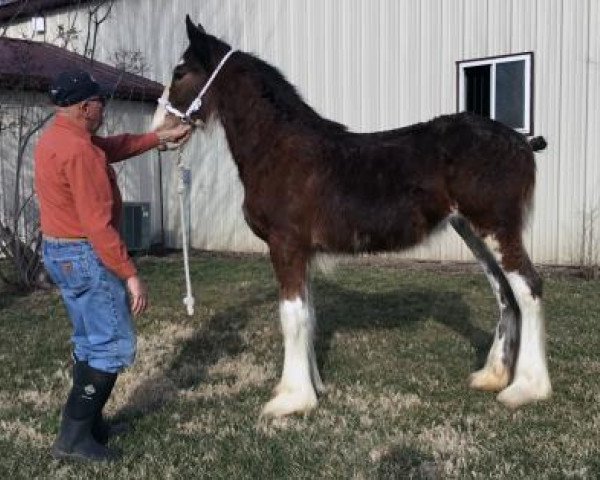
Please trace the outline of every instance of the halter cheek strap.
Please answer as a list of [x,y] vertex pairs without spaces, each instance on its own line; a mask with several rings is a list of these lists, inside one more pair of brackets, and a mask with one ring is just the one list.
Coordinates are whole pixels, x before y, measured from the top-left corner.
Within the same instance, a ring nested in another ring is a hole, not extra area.
[[236,52],[232,47],[221,60],[198,95],[196,97],[191,103],[185,113],[174,107],[168,99],[162,98],[158,98],[158,103],[169,113],[181,119],[185,123],[192,123],[191,116],[201,108],[202,104],[202,98],[218,74],[232,54]]

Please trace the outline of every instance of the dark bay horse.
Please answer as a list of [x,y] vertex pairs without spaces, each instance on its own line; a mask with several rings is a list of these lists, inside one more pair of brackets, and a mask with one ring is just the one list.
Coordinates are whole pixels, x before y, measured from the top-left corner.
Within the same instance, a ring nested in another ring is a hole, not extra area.
[[[285,348],[282,377],[263,413],[277,416],[313,409],[317,404],[317,393],[323,390],[313,344],[316,322],[310,296],[308,266],[316,252],[375,252],[405,249],[424,240],[435,228],[448,223],[460,234],[482,266],[498,302],[500,315],[494,339],[484,367],[470,376],[471,388],[499,392],[498,400],[511,408],[548,397],[552,391],[546,361],[541,281],[524,248],[521,234],[534,191],[535,163],[533,151],[546,147],[541,137],[529,142],[520,134],[495,121],[465,113],[442,116],[428,122],[384,132],[354,134],[340,124],[323,118],[307,105],[278,70],[252,55],[238,51],[225,58],[231,47],[186,19],[190,44],[173,73],[172,81],[164,96],[171,113],[160,107],[155,116],[154,126],[160,130],[182,120],[175,114],[197,123],[220,120],[244,188],[243,213],[252,231],[268,244],[274,271],[280,286],[280,316]],[[193,113],[189,107],[208,82],[201,108]]]

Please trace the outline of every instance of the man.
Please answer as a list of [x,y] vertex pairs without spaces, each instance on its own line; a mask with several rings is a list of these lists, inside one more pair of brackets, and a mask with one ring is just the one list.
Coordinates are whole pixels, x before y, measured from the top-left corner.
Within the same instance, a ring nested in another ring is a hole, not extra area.
[[[59,288],[73,327],[73,385],[64,409],[59,434],[51,450],[54,458],[72,458],[96,461],[115,460],[119,454],[105,446],[109,437],[120,429],[102,419],[102,410],[110,395],[119,372],[134,362],[136,343],[131,313],[142,314],[148,306],[147,290],[126,250],[118,231],[122,202],[114,171],[110,165],[170,142],[185,142],[190,134],[190,127],[183,126],[157,133],[100,137],[94,135],[102,123],[106,92],[88,73],[81,71],[61,73],[51,88],[51,98],[57,109],[54,121],[43,133],[35,149],[35,186],[39,201],[45,267]],[[130,304],[125,285],[131,297]]]

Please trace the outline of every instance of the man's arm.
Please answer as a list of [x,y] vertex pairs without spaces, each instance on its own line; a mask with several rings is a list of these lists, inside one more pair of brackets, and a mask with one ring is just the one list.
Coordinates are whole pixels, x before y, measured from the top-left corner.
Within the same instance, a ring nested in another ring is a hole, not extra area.
[[151,149],[167,143],[183,143],[188,140],[191,132],[191,127],[188,125],[180,125],[174,128],[160,131],[137,135],[133,134],[127,134],[105,137],[93,136],[92,140],[94,144],[103,150],[109,163],[115,163],[143,153]]
[[92,137],[92,142],[104,151],[109,164],[121,161],[134,156],[139,155],[153,148],[157,147],[162,143],[159,137],[155,132],[150,133],[137,135],[131,134],[124,134],[106,137],[100,137],[96,136]]

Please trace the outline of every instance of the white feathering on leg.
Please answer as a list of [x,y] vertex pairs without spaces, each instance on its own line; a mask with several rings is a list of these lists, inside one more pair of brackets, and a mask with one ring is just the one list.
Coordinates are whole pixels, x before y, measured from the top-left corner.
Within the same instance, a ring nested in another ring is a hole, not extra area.
[[299,297],[293,300],[284,300],[280,305],[280,314],[284,344],[284,361],[282,378],[275,390],[276,396],[265,405],[262,414],[268,416],[281,416],[297,412],[304,412],[315,408],[317,404],[317,398],[313,386],[311,376],[311,356],[313,328],[309,306]]
[[530,288],[524,278],[518,273],[512,272],[506,275],[521,310],[521,335],[520,348],[515,370],[515,375],[512,384],[502,391],[498,396],[498,400],[510,408],[516,408],[522,405],[549,397],[551,393],[551,385],[547,367],[545,344],[545,323],[540,299],[533,296]]

